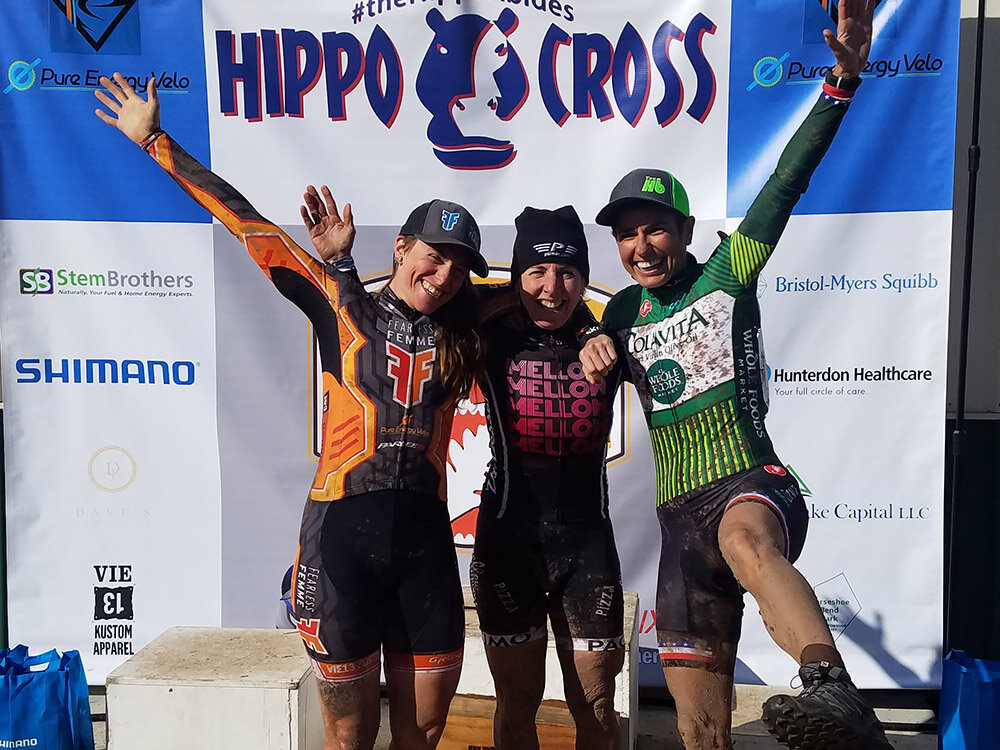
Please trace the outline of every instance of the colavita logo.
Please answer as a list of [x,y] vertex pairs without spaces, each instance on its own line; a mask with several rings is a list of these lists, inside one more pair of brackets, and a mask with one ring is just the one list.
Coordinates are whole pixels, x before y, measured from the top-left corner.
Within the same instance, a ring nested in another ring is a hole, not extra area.
[[82,359],[22,358],[15,361],[15,370],[19,374],[15,382],[29,384],[34,383],[119,384],[194,385],[196,373],[196,363],[189,361],[177,361],[118,359]]
[[90,45],[95,51],[99,51],[134,5],[137,0],[52,0],[53,4],[64,14],[67,20]]
[[[681,28],[668,19],[644,38],[632,23],[625,23],[616,41],[600,33],[570,32],[551,22],[537,51],[515,48],[518,16],[510,7],[493,18],[465,12],[448,19],[435,7],[423,15],[431,38],[414,77],[415,60],[403,60],[394,42],[380,25],[375,26],[366,44],[350,32],[314,32],[289,28],[242,32],[219,30],[215,34],[220,108],[224,115],[241,115],[251,123],[278,116],[303,117],[306,99],[325,76],[325,115],[333,122],[349,120],[348,103],[360,101],[354,91],[362,82],[367,106],[386,127],[391,129],[402,106],[405,80],[414,80],[417,97],[431,117],[426,133],[437,159],[448,168],[478,170],[503,168],[515,159],[516,147],[500,123],[513,120],[534,91],[551,120],[561,128],[572,116],[602,123],[619,115],[634,128],[646,113],[654,87],[665,92],[651,112],[660,126],[670,125],[683,111],[702,124],[712,111],[718,88],[714,71],[703,48],[703,37],[716,33],[716,23],[699,11]],[[695,85],[684,87],[679,70],[682,60],[693,72]],[[537,82],[529,84],[528,71],[537,72]],[[364,3],[357,4],[355,20],[363,13]],[[242,110],[237,98],[238,83],[242,89]],[[671,54],[670,42],[681,47]],[[392,12],[408,12],[405,5]]]

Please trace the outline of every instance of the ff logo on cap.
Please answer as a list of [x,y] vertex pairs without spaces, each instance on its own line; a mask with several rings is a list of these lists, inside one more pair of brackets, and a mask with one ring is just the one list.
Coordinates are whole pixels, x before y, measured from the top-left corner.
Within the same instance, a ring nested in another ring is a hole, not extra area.
[[455,226],[459,219],[461,214],[457,212],[450,212],[446,210],[442,210],[442,228],[446,231],[451,231]]

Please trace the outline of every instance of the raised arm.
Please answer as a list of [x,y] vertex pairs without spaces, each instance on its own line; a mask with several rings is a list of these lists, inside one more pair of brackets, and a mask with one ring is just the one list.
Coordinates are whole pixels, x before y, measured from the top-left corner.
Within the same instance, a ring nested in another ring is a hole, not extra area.
[[824,37],[835,58],[835,63],[819,100],[784,148],[774,171],[750,207],[736,232],[721,244],[708,262],[708,271],[721,283],[727,282],[741,288],[752,284],[773,251],[798,200],[808,187],[811,177],[832,143],[857,87],[868,58],[872,35],[872,19],[877,0],[839,0],[837,33],[824,29]]
[[345,203],[342,218],[332,193],[326,185],[321,186],[322,200],[319,193],[313,185],[308,185],[303,196],[304,203],[300,207],[300,214],[310,236],[314,249],[325,262],[332,263],[350,254],[356,234],[351,204]]
[[296,302],[303,283],[313,286],[329,299],[323,265],[297,245],[285,232],[259,214],[237,190],[202,165],[179,146],[160,128],[160,110],[155,79],[150,79],[147,99],[136,93],[132,87],[119,73],[115,73],[112,80],[105,77],[99,78],[104,89],[94,92],[110,113],[98,107],[96,114],[105,123],[119,130],[130,140],[145,149],[183,190],[227,227],[245,246],[258,265],[282,293]]

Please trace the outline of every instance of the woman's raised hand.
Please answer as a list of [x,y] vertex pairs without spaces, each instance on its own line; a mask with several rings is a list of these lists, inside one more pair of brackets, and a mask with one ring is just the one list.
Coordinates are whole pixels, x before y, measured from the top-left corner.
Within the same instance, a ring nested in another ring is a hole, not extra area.
[[160,108],[156,91],[156,78],[150,78],[147,98],[141,97],[120,73],[114,72],[112,80],[102,75],[99,80],[105,91],[99,89],[95,90],[96,97],[110,110],[112,115],[100,108],[95,109],[95,114],[108,125],[115,127],[136,144],[140,144],[152,134],[160,129]]

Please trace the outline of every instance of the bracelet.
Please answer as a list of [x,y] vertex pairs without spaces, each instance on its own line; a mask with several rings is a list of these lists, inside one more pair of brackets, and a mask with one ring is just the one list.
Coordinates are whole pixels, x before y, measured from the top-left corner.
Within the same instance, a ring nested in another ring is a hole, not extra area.
[[853,93],[862,84],[862,79],[859,75],[858,77],[836,76],[832,71],[825,77],[825,83],[834,88],[847,93]]
[[144,150],[148,150],[148,147],[161,135],[162,135],[166,132],[161,129],[157,129],[151,133],[139,143],[140,147]]

